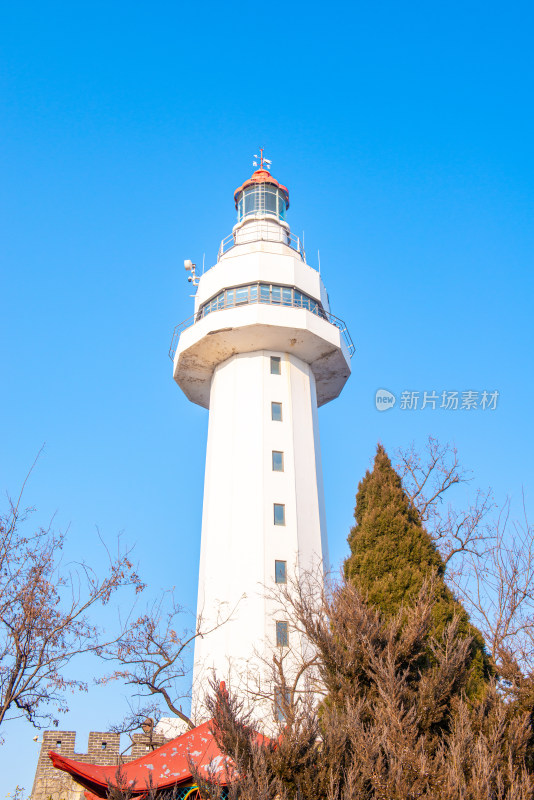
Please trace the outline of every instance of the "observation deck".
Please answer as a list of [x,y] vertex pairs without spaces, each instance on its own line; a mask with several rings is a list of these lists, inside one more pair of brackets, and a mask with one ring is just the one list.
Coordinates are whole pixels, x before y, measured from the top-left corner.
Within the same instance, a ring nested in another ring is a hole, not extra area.
[[[355,351],[355,346],[345,323],[330,312],[325,310],[321,303],[303,293],[295,287],[259,283],[255,283],[247,286],[232,287],[224,290],[211,300],[203,304],[197,312],[176,326],[174,330],[169,351],[169,357],[174,361],[180,335],[185,330],[214,312],[256,303],[267,305],[305,309],[325,320],[338,328],[342,334],[350,359]],[[220,323],[224,321],[223,317],[219,317]]]

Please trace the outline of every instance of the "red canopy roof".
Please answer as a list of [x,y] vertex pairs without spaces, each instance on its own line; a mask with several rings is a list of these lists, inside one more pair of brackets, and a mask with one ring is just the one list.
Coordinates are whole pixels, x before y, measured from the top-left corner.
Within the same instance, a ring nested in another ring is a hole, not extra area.
[[289,194],[288,189],[271,176],[270,172],[263,168],[256,170],[248,180],[235,190],[234,195],[235,205],[237,210],[238,199],[238,195],[247,187],[260,183],[267,183],[276,186],[283,194],[286,204],[286,208],[289,208]]
[[[215,776],[225,785],[228,772],[232,767],[232,761],[221,752],[215,740],[212,730],[212,722],[209,721],[183,734],[175,739],[137,759],[121,766],[121,775],[129,787],[133,797],[140,799],[145,795],[151,775],[153,786],[162,789],[167,787],[190,783],[192,778],[190,763],[192,761],[202,775],[207,778]],[[89,800],[106,797],[109,782],[116,782],[117,766],[105,766],[83,763],[50,751],[49,756],[55,767],[69,773],[75,781],[87,789],[86,796]]]

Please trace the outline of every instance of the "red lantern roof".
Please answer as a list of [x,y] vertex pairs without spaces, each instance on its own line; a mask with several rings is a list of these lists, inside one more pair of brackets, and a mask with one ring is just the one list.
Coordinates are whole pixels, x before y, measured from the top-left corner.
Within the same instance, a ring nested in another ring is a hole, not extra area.
[[236,209],[238,204],[238,196],[245,188],[261,183],[273,185],[281,191],[284,197],[286,204],[286,209],[289,208],[289,193],[287,188],[272,177],[268,170],[261,168],[256,170],[248,180],[235,190],[234,194],[234,198]]

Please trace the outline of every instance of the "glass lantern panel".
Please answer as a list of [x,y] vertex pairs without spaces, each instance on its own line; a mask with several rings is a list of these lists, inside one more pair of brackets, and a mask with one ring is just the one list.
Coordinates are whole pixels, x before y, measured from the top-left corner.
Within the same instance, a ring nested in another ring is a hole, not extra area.
[[286,205],[285,200],[281,192],[278,190],[278,215],[280,219],[285,220],[286,216]]
[[277,216],[277,197],[275,188],[267,185],[265,187],[265,212]]
[[258,197],[257,193],[256,188],[253,187],[245,190],[245,215],[256,213],[258,206]]

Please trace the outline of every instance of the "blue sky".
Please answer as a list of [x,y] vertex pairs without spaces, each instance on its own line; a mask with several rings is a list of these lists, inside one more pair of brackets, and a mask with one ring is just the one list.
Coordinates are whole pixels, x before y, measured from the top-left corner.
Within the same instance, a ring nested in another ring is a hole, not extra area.
[[[533,131],[532,5],[526,2],[364,3],[215,4],[22,2],[2,4],[0,22],[0,218],[2,383],[0,425],[0,487],[15,494],[43,441],[46,447],[27,489],[26,501],[36,507],[35,521],[69,528],[69,558],[101,559],[95,527],[111,542],[119,531],[132,544],[151,592],[174,585],[185,607],[195,608],[207,412],[189,403],[174,384],[167,352],[173,327],[193,312],[182,259],[214,264],[219,242],[234,225],[233,190],[250,175],[252,156],[262,144],[273,161],[273,174],[290,189],[289,221],[295,234],[304,231],[309,262],[316,265],[318,248],[333,313],[346,321],[357,347],[351,378],[340,398],[319,412],[331,558],[336,569],[346,552],[356,489],[380,439],[389,451],[433,435],[457,445],[463,463],[474,471],[476,485],[494,487],[498,500],[519,498],[522,485],[532,508],[532,449]],[[495,411],[376,411],[373,398],[378,387],[392,391],[499,390],[499,405]],[[125,711],[124,691],[117,686],[74,697],[62,728],[79,730],[78,748],[84,751],[88,729],[104,729]],[[37,753],[29,725],[12,726],[1,752],[1,798],[18,782],[30,790]]]

